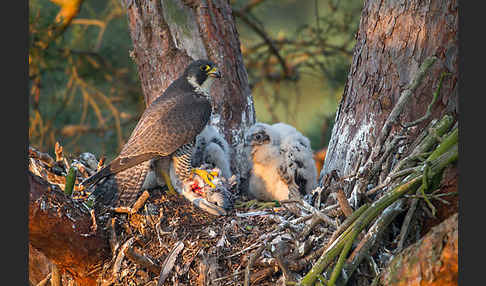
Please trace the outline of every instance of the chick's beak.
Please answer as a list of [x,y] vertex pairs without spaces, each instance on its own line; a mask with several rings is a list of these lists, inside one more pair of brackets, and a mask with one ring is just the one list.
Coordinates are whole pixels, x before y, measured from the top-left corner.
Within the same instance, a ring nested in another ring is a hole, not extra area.
[[209,76],[216,78],[220,78],[222,77],[220,72],[219,71],[217,67],[213,67],[208,73]]

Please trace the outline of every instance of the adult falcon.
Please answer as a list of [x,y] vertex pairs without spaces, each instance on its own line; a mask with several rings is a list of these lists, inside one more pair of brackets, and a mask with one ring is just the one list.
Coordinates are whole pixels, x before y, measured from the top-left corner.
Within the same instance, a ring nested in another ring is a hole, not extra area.
[[[172,166],[178,179],[183,183],[191,179],[193,170],[191,165],[192,149],[196,136],[204,129],[210,118],[212,109],[210,95],[210,88],[214,78],[221,78],[221,74],[213,62],[206,60],[198,60],[191,63],[180,77],[170,84],[163,94],[153,101],[145,110],[127,142],[123,147],[120,154],[110,163],[82,182],[83,186],[87,187],[96,183],[106,177],[113,178],[117,192],[109,194],[115,205],[131,205],[137,198],[149,169],[151,160],[157,160],[159,165]],[[170,191],[174,192],[167,169],[159,169]],[[198,172],[206,180],[211,177],[208,173]],[[107,197],[106,193],[101,195]],[[107,190],[102,188],[102,192]]]

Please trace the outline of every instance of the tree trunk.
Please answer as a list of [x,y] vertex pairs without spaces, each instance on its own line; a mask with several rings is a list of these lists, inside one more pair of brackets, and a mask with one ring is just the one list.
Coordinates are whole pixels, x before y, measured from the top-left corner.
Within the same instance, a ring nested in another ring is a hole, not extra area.
[[147,105],[160,95],[173,80],[177,78],[191,60],[203,58],[209,59],[216,63],[222,72],[224,78],[215,82],[212,87],[213,113],[210,123],[222,131],[228,141],[233,147],[234,152],[232,160],[233,172],[238,175],[245,167],[242,152],[243,137],[244,131],[255,122],[254,108],[246,70],[243,63],[238,35],[229,1],[224,0],[192,1],[173,0],[153,1],[136,1],[124,0],[127,11],[130,34],[133,42],[133,50],[131,54],[137,64],[139,76]]
[[[431,119],[438,118],[447,113],[457,113],[458,71],[458,4],[456,0],[406,1],[374,1],[366,0],[364,4],[351,67],[342,99],[337,110],[336,119],[321,176],[337,169],[340,176],[351,175],[356,168],[360,157],[366,157],[375,143],[383,125],[401,94],[427,57],[435,55],[438,59],[432,67],[422,84],[418,87],[405,107],[399,119],[401,123],[413,121],[424,114],[429,104],[442,72],[452,73],[445,78],[438,100],[432,107],[432,116],[411,130],[411,140],[427,126]],[[394,122],[392,133],[399,127],[398,122]]]
[[[350,202],[356,210],[364,201],[376,200],[380,195],[387,196],[392,187],[387,189],[387,179],[395,180],[388,176],[394,167],[403,167],[396,162],[408,156],[416,146],[411,143],[427,130],[433,120],[443,118],[447,113],[457,124],[458,106],[458,4],[456,0],[404,1],[377,1],[365,0],[362,13],[353,54],[353,58],[342,98],[338,107],[336,118],[324,163],[320,176],[320,185],[327,189],[331,174],[351,178],[341,182]],[[441,191],[448,190],[457,190],[457,165],[453,165],[442,179]],[[445,220],[450,213],[440,209],[444,207],[457,212],[457,203],[451,205],[441,204],[440,208],[435,204],[440,221],[434,220],[433,225]],[[433,224],[426,222],[417,226],[424,230]],[[408,224],[404,224],[404,238],[407,237]],[[454,196],[453,200],[457,201],[458,196]],[[407,244],[414,241],[405,240]],[[426,69],[427,63],[432,63]]]
[[457,213],[433,228],[430,232],[419,241],[403,251],[392,260],[381,276],[381,281],[382,285],[393,286],[435,286],[433,285],[448,286],[457,285],[458,279],[458,215]]

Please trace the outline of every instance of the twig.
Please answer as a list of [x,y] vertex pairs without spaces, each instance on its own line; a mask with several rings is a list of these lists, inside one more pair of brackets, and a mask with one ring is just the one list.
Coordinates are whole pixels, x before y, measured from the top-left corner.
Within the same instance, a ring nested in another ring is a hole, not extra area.
[[410,203],[410,206],[408,210],[403,223],[401,229],[399,236],[399,241],[396,248],[395,253],[399,253],[402,249],[406,238],[408,233],[409,226],[414,213],[418,202],[418,198],[413,198]]
[[442,154],[452,146],[458,142],[458,130],[457,125],[446,137],[429,156],[425,162],[430,161],[435,159]]
[[51,277],[50,282],[51,282],[51,286],[62,286],[61,277],[59,270],[56,264],[54,263],[52,263],[51,273]]
[[368,196],[369,196],[386,187],[390,185],[391,181],[390,177],[387,177],[382,183],[368,191],[366,194]]
[[40,160],[41,161],[47,164],[48,167],[50,167],[54,166],[55,162],[53,158],[47,153],[41,152],[37,150],[33,147],[29,146],[29,157]]
[[92,219],[92,224],[90,228],[91,230],[91,232],[95,233],[97,230],[97,224],[96,220],[95,213],[94,209],[91,209],[90,211],[91,221]]
[[[405,182],[386,194],[376,201],[366,210],[363,213],[357,221],[339,236],[329,248],[327,248],[311,269],[301,280],[301,286],[313,285],[318,276],[324,269],[336,256],[342,249],[352,233],[357,227],[357,231],[361,231],[370,222],[383,212],[382,211],[404,195],[412,191],[416,191],[421,184],[423,177],[422,173],[412,178],[410,178]],[[431,176],[438,174],[447,166],[457,160],[458,156],[458,149],[456,144],[431,163]]]
[[346,277],[343,277],[344,282],[339,284],[345,285],[363,259],[369,255],[370,250],[376,243],[379,239],[381,234],[387,229],[390,224],[396,217],[399,213],[400,214],[403,210],[404,199],[400,199],[385,209],[381,215],[377,218],[375,222],[370,228],[351,255],[349,257],[344,268],[346,272]]
[[435,217],[436,210],[435,206],[431,203],[427,196],[426,197],[425,191],[429,189],[429,185],[428,181],[430,180],[429,174],[430,166],[427,160],[426,162],[422,179],[422,184],[416,193],[420,193],[431,211],[433,216]]
[[334,227],[337,228],[337,226],[335,222],[330,218],[326,215],[308,203],[303,200],[299,198],[295,198],[294,200],[284,200],[280,201],[281,204],[296,203],[301,206],[301,208],[318,216],[321,220]]
[[117,237],[115,229],[115,218],[111,218],[109,228],[109,244],[112,252],[112,256],[114,257],[116,252],[120,245],[118,240]]
[[392,110],[389,115],[383,126],[368,158],[368,160],[362,170],[366,172],[371,170],[370,167],[375,159],[378,155],[381,150],[384,143],[389,134],[392,127],[397,121],[399,116],[402,112],[405,105],[409,100],[412,95],[421,83],[427,72],[437,59],[434,55],[426,59],[420,67],[418,71],[413,79],[406,89],[402,92],[397,102]]
[[114,212],[119,213],[124,213],[132,215],[136,213],[143,205],[147,200],[149,196],[149,195],[148,191],[144,191],[137,200],[132,207],[120,206],[122,207],[113,207],[110,209]]
[[405,139],[408,137],[404,136],[396,136],[387,144],[385,144],[385,150],[382,155],[377,161],[372,164],[371,170],[371,174],[373,174],[377,173],[385,160],[389,157],[391,152],[397,147],[400,141]]
[[410,154],[405,158],[398,162],[389,176],[392,176],[403,169],[410,161],[414,160],[422,154],[428,152],[437,142],[437,138],[431,134],[436,134],[440,136],[444,135],[451,127],[454,121],[452,117],[453,116],[445,115],[441,120],[434,124],[423,133],[424,134],[423,138],[422,136],[417,137],[418,142],[416,146]]
[[363,205],[358,209],[351,214],[340,226],[333,234],[328,243],[326,247],[326,248],[330,246],[336,239],[336,238],[344,232],[344,230],[348,229],[350,226],[370,205],[371,204],[367,203]]
[[338,189],[338,191],[336,193],[337,199],[339,203],[341,209],[345,216],[348,217],[352,215],[353,214],[353,210],[349,204],[349,202],[348,202],[345,194],[344,193],[343,189]]
[[132,245],[136,238],[135,237],[131,237],[122,245],[116,257],[115,262],[113,266],[112,272],[112,276],[115,277],[115,278],[119,276],[119,272],[121,267],[121,264],[125,256],[125,253],[127,249],[128,248]]
[[275,250],[273,253],[273,255],[276,261],[278,266],[281,270],[284,277],[285,281],[292,281],[293,277],[290,271],[289,270],[287,263],[283,260],[284,253],[284,249],[283,249],[285,246],[282,240],[277,245]]
[[453,121],[452,117],[446,114],[442,119],[428,128],[428,132],[424,132],[423,135],[419,135],[416,140],[418,142],[411,153],[407,157],[400,160],[382,183],[367,192],[366,195],[371,195],[375,193],[381,189],[390,185],[394,179],[416,172],[419,172],[419,168],[415,166],[404,169],[403,168],[407,166],[408,163],[421,157],[427,156],[428,152],[433,145],[437,143],[436,136],[431,135],[434,134],[441,136],[447,132],[452,125]]
[[315,215],[313,215],[312,219],[309,225],[307,225],[305,229],[299,234],[297,238],[298,240],[302,240],[306,238],[315,226],[319,224],[322,220],[318,217]]
[[282,56],[281,56],[279,51],[274,44],[274,43],[264,30],[251,21],[250,20],[245,13],[243,13],[237,10],[233,10],[233,15],[237,16],[238,17],[246,24],[256,32],[264,41],[268,46],[270,50],[277,58],[277,59],[282,67],[284,76],[286,77],[290,77],[290,70]]
[[141,254],[137,253],[133,247],[129,247],[126,251],[126,256],[135,263],[141,266],[146,268],[155,274],[159,274],[161,269],[161,268],[158,264],[148,257],[143,254]]
[[173,267],[176,259],[181,250],[185,247],[182,241],[178,241],[174,246],[162,264],[162,265],[157,286],[159,286],[163,285],[165,281]]
[[373,282],[369,285],[372,286],[378,286],[380,282],[379,283],[380,279],[380,274],[379,274],[377,275],[376,275],[372,281]]
[[[253,274],[250,281],[252,285],[259,285],[259,282],[263,281],[266,278],[272,275],[278,271],[278,270],[279,269],[274,266],[269,266],[271,267],[267,267]],[[286,281],[286,283],[289,283],[291,281]]]
[[49,282],[51,277],[51,273],[49,273],[44,279],[39,282],[36,286],[46,286],[48,282]]
[[217,278],[213,280],[212,281],[212,282],[216,282],[230,278],[234,276],[236,276],[244,273],[244,271],[239,271],[235,272],[231,274],[221,277]]
[[261,254],[265,248],[266,247],[266,243],[264,243],[251,255],[249,260],[247,264],[245,269],[245,273],[244,286],[249,286],[250,284],[250,270],[255,261]]
[[330,286],[334,286],[334,284],[338,277],[341,273],[342,268],[344,264],[345,259],[352,246],[353,242],[356,238],[359,233],[358,229],[360,228],[356,227],[351,234],[349,239],[347,241],[342,250],[335,267],[334,268],[328,283],[327,285]]
[[431,109],[433,105],[436,101],[440,92],[445,75],[446,76],[451,74],[443,71],[439,80],[438,86],[435,91],[432,98],[431,102],[428,106],[425,115],[418,119],[414,121],[407,123],[402,124],[403,128],[408,128],[417,125],[426,120],[431,116]]
[[228,256],[226,257],[229,258],[230,258],[238,255],[243,253],[247,251],[255,248],[261,245],[261,242],[256,242],[258,243],[255,243],[248,247],[235,253]]

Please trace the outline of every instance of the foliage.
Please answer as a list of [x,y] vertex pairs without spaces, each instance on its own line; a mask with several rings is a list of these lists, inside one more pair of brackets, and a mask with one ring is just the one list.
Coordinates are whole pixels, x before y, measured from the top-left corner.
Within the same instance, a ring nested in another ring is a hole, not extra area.
[[327,124],[323,119],[333,117],[347,77],[355,41],[354,37],[358,24],[363,1],[335,1],[331,0],[319,1],[270,1],[261,0],[259,1],[235,1],[234,10],[239,29],[245,63],[247,67],[256,104],[257,119],[269,123],[285,121],[295,126],[312,139],[312,146],[317,149],[327,145],[328,140],[314,140],[322,137],[322,128]]
[[84,1],[77,15],[66,28],[58,33],[51,33],[59,26],[55,16],[63,9],[46,0],[30,0],[29,5],[29,26],[30,30],[29,63],[30,94],[29,115],[30,122],[29,131],[30,144],[46,151],[53,149],[56,141],[60,141],[70,152],[96,151],[112,156],[116,153],[131,129],[136,122],[137,116],[143,109],[143,98],[137,79],[135,66],[128,56],[128,48],[130,41],[123,9],[118,1]]
[[[135,65],[128,56],[131,45],[124,8],[118,0],[99,1],[93,0],[30,0],[29,5],[29,86],[30,90],[29,107],[29,143],[46,152],[52,152],[56,141],[60,141],[68,153],[92,152],[112,158],[116,155],[134,127],[144,107],[143,97]],[[362,0],[344,1],[305,1],[239,0],[232,2],[242,45],[241,46],[253,93],[258,120],[268,122],[283,121],[294,125],[312,140],[313,148],[317,149],[327,144],[326,134],[322,134],[323,126],[331,120],[345,82],[354,44],[354,34],[357,27]],[[332,126],[328,126],[328,138]]]

